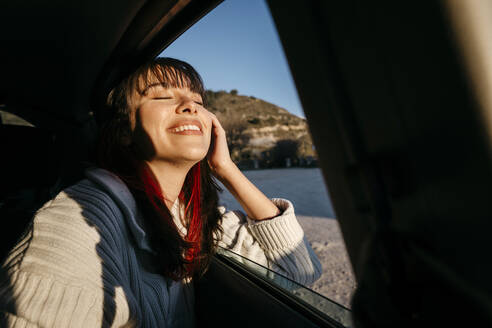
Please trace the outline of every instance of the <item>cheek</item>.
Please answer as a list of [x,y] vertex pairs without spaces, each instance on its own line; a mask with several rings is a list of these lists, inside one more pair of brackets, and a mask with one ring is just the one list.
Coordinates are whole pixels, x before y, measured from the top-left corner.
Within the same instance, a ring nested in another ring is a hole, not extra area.
[[150,108],[145,108],[140,111],[140,115],[138,116],[140,123],[143,128],[148,134],[152,136],[160,132],[160,127],[165,119],[165,114],[163,111],[153,110]]

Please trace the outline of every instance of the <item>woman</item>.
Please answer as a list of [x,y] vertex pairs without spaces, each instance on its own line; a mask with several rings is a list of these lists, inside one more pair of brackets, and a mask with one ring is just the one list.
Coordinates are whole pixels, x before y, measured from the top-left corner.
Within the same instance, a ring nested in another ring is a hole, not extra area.
[[[2,282],[1,307],[7,325],[13,327],[31,324],[42,326],[74,326],[95,327],[103,326],[188,327],[194,325],[193,309],[194,299],[192,282],[205,272],[217,245],[228,248],[250,259],[287,275],[303,284],[310,284],[320,276],[321,268],[318,260],[303,238],[303,231],[296,220],[291,202],[279,199],[269,200],[242,174],[230,159],[224,130],[217,118],[204,108],[205,94],[201,79],[190,65],[175,59],[159,58],[140,69],[118,85],[110,94],[107,123],[100,138],[97,167],[87,170],[86,179],[65,190],[39,210],[26,234],[10,254],[3,266],[5,277]],[[218,189],[210,174],[221,181],[239,201],[246,213],[225,211],[224,207],[218,207]]]

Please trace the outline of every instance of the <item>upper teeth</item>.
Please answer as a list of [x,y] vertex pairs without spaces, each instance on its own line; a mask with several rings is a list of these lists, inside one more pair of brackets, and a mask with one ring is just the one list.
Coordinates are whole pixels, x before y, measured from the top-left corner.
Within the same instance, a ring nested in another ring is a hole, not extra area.
[[175,132],[178,132],[186,130],[195,130],[200,131],[199,127],[194,125],[182,125],[184,126],[180,126],[174,129]]

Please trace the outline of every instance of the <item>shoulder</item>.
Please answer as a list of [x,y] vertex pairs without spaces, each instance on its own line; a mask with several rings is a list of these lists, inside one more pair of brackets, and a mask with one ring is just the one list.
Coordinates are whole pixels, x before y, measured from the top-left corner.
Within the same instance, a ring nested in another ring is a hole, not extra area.
[[122,181],[114,174],[106,170],[98,168],[91,168],[86,171],[87,178],[71,186],[63,191],[53,200],[45,205],[38,213],[39,220],[47,219],[52,220],[60,215],[64,217],[70,216],[69,223],[93,226],[102,231],[111,230],[118,231],[125,230],[125,222],[134,220],[137,215],[137,208],[136,203],[131,193],[123,181]]
[[125,225],[122,211],[112,197],[90,180],[85,179],[59,193],[55,198],[44,205],[35,215],[30,227],[24,237],[9,254],[4,265],[12,270],[26,271],[50,277],[55,276],[67,282],[89,282],[100,281],[103,266],[114,266],[115,271],[124,250],[129,247],[129,240]]
[[46,203],[36,214],[34,220],[34,228],[49,227],[61,229],[65,232],[78,231],[91,234],[98,239],[101,232],[108,231],[121,231],[124,227],[124,214],[117,202],[112,196],[90,180],[85,179],[62,191],[52,200]]
[[[71,313],[84,322],[100,316],[101,307],[95,305],[102,304],[107,307],[106,293],[110,293],[109,300],[120,304],[115,310],[127,314],[127,304],[122,290],[115,289],[111,286],[124,286],[129,276],[127,266],[132,257],[129,251],[131,244],[125,222],[124,212],[129,209],[122,209],[119,203],[117,189],[114,195],[89,178],[81,181],[59,193],[54,199],[46,203],[35,215],[27,231],[2,264],[0,271],[0,307],[5,307],[7,298],[26,305],[26,307],[18,307],[14,313],[19,316],[11,319],[27,318],[29,322],[38,322],[32,317],[41,314],[46,317],[53,318],[49,312],[53,304],[59,304],[59,308],[55,309],[59,313]],[[33,309],[32,304],[46,304],[46,308],[37,307]]]

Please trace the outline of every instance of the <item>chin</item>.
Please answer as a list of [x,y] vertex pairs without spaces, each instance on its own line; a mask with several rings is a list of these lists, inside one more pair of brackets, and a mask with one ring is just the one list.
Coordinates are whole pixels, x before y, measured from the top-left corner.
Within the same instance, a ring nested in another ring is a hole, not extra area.
[[189,150],[185,152],[182,152],[180,157],[184,160],[197,163],[205,158],[207,154],[207,152],[202,150],[198,151],[200,150],[193,151],[195,150]]

